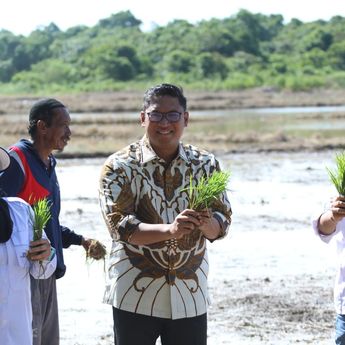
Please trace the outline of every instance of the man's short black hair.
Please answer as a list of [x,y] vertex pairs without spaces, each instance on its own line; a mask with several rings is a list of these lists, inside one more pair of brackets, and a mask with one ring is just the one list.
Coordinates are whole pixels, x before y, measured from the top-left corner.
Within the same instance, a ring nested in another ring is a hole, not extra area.
[[37,127],[37,122],[40,120],[44,121],[48,127],[51,125],[54,114],[53,110],[57,108],[66,108],[64,104],[57,100],[52,98],[46,98],[38,101],[33,105],[30,111],[29,117],[29,121],[28,132],[33,139],[36,133]]
[[152,87],[146,91],[144,95],[143,106],[143,111],[145,111],[150,105],[153,100],[158,97],[165,96],[169,96],[177,98],[181,106],[183,107],[184,111],[186,111],[187,107],[187,102],[186,98],[183,93],[183,89],[180,87],[176,86],[172,84],[163,83]]

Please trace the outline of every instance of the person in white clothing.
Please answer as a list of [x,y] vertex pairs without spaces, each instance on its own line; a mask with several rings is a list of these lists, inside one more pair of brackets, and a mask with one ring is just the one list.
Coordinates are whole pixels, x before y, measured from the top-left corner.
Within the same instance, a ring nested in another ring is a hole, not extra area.
[[327,243],[334,239],[336,243],[339,266],[335,280],[334,293],[334,302],[337,315],[336,317],[335,330],[335,343],[339,345],[345,345],[345,268],[345,197],[341,196],[333,198],[328,209],[317,218],[313,220],[313,227],[315,232],[323,241]]
[[[0,309],[0,333],[1,345],[31,345],[33,340],[32,327],[32,314],[30,284],[30,274],[37,279],[43,279],[47,278],[53,274],[56,268],[56,258],[48,240],[45,235],[43,239],[36,241],[32,241],[33,237],[33,222],[34,216],[33,211],[29,204],[17,197],[4,197],[0,189]],[[10,161],[7,152],[0,147],[0,173],[8,167]]]

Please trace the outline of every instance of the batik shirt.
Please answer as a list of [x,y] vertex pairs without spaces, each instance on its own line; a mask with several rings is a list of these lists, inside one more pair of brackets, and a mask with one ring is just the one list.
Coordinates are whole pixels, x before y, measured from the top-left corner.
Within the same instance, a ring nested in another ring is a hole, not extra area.
[[[122,310],[151,316],[174,319],[198,316],[206,312],[209,301],[207,288],[208,262],[206,239],[198,228],[179,239],[173,239],[146,245],[135,245],[128,242],[139,223],[162,224],[172,224],[179,213],[188,208],[187,190],[191,176],[195,184],[202,176],[207,177],[220,167],[214,155],[191,146],[180,144],[178,156],[169,164],[157,156],[150,146],[146,137],[145,138],[110,156],[103,166],[100,183],[100,203],[105,220],[113,241],[109,262],[108,279],[104,298],[104,302]],[[213,215],[219,223],[221,228],[219,238],[223,238],[227,233],[231,220],[231,207],[225,192],[213,208]]]

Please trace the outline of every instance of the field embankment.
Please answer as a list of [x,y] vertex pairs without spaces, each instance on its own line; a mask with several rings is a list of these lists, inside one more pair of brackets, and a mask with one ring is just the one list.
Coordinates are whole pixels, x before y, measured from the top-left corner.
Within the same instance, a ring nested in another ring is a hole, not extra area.
[[[294,92],[285,90],[281,91],[269,88],[252,89],[233,91],[185,91],[188,101],[188,110],[221,109],[251,108],[270,107],[311,106],[341,105],[345,103],[345,89],[320,89],[301,92]],[[42,97],[34,96],[0,96],[0,114],[26,114],[31,106],[37,99],[45,97],[52,97],[57,98],[63,102],[69,107],[70,111],[75,113],[102,112],[139,111],[142,103],[143,92],[97,92],[69,94],[46,95],[42,93]]]
[[[344,130],[345,112],[327,113],[321,111],[322,106],[337,106],[345,104],[345,90],[317,90],[296,93],[287,91],[279,91],[264,89],[254,89],[243,91],[198,92],[186,90],[191,118],[183,140],[212,151],[232,152],[261,151],[284,151],[338,149],[345,147]],[[45,96],[57,98],[67,105],[72,115],[72,140],[60,157],[91,157],[108,155],[142,136],[144,131],[138,122],[143,93],[135,92],[102,93],[93,93]],[[27,121],[29,110],[38,97],[0,96],[0,145],[7,147],[22,137],[27,137]],[[245,116],[240,111],[231,117],[217,117],[215,110],[230,110],[256,108],[295,107],[309,106],[320,107],[312,113],[297,112],[293,117],[282,114],[271,116],[259,115],[254,118]],[[203,109],[209,111],[209,116],[197,117],[192,114]],[[138,112],[138,117],[132,116]]]

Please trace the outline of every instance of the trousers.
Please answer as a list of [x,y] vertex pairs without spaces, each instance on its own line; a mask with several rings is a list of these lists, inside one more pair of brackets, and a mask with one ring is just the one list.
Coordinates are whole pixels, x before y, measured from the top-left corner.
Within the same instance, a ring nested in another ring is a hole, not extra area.
[[58,309],[56,285],[56,279],[54,273],[49,279],[35,279],[31,276],[31,298],[33,317],[32,328],[33,326],[33,345],[59,345],[59,328]]
[[189,318],[175,319],[167,319],[138,314],[121,310],[113,307],[114,333],[114,341],[115,345],[155,345],[158,338],[160,336],[162,345],[207,345],[207,314]]

